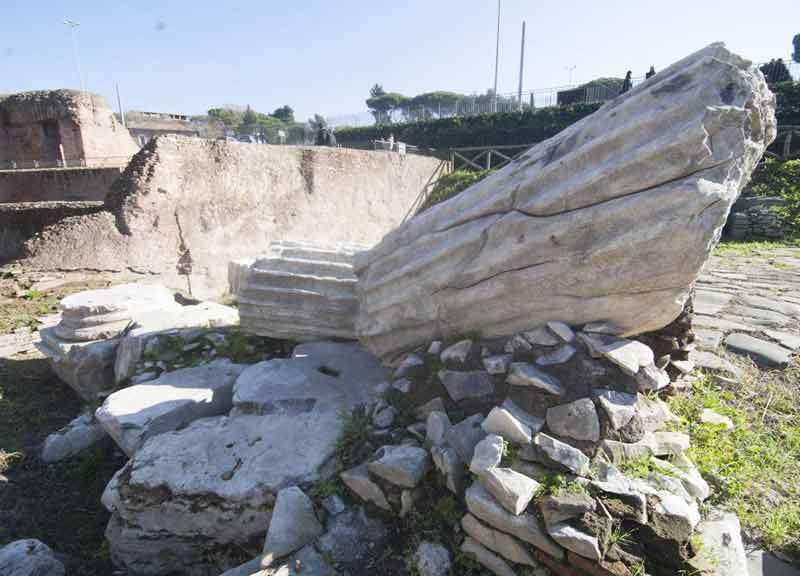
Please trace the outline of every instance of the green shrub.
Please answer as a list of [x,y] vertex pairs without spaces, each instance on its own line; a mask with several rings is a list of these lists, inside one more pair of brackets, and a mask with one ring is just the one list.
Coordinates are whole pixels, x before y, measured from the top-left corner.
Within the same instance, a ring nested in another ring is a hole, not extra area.
[[456,195],[460,192],[482,179],[494,171],[486,170],[480,172],[476,172],[465,170],[458,170],[441,177],[436,183],[420,209],[420,212],[425,210]]
[[786,207],[774,208],[789,220],[794,234],[800,234],[800,160],[792,160],[782,161],[769,157],[764,157],[753,173],[752,178],[745,191],[745,195],[758,196],[775,196],[783,198],[786,202]]

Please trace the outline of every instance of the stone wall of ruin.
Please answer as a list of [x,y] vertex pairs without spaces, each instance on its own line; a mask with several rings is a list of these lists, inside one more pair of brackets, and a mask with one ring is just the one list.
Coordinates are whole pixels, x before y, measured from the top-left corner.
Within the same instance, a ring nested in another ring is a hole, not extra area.
[[122,168],[70,168],[64,169],[19,170],[0,171],[0,203],[42,202],[57,201],[103,201],[110,190],[113,183],[121,174]]

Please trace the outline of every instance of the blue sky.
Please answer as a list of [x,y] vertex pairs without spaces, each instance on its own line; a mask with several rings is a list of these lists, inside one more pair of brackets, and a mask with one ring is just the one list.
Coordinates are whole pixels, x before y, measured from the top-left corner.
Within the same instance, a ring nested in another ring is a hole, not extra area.
[[[332,116],[361,112],[370,86],[379,81],[387,89],[411,95],[438,89],[480,93],[493,85],[496,12],[496,0],[370,0],[135,0],[0,0],[0,93],[79,86],[66,17],[80,22],[79,55],[87,87],[114,102],[114,82],[119,82],[126,108],[196,114],[223,104],[247,105],[265,113],[283,104],[292,105],[300,119],[315,113]],[[524,86],[526,90],[567,84],[570,66],[574,66],[573,81],[585,81],[598,76],[621,75],[629,68],[639,77],[652,63],[658,69],[715,40],[725,41],[730,48],[757,62],[791,55],[791,37],[800,31],[800,1],[620,0],[573,1],[502,0],[499,92],[514,92],[517,88],[521,21],[526,18],[528,29]]]

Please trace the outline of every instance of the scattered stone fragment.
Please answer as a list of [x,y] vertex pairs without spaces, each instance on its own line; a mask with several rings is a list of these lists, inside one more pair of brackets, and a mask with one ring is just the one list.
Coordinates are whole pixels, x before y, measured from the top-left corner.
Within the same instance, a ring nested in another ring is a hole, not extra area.
[[347,563],[365,560],[372,550],[386,541],[389,536],[389,532],[386,525],[380,519],[367,516],[364,507],[350,509],[343,513],[333,517],[328,521],[326,533],[317,540],[317,547],[322,557],[327,557],[335,563]]
[[731,362],[711,352],[699,350],[690,351],[689,358],[697,367],[705,370],[723,372],[737,378],[741,377],[741,370]]
[[415,409],[415,416],[420,420],[426,420],[431,413],[435,411],[446,413],[446,408],[441,397],[436,397]]
[[634,377],[638,385],[639,390],[644,391],[658,391],[670,385],[670,378],[666,371],[655,366],[655,364],[650,364],[641,367]]
[[467,399],[480,398],[491,396],[494,392],[494,387],[491,378],[488,373],[481,371],[471,371],[463,372],[448,370],[442,370],[437,374],[440,380],[446,389],[451,399],[457,402]]
[[533,330],[523,332],[522,335],[529,343],[535,346],[550,347],[559,345],[561,342],[560,338],[556,336],[548,330],[546,326],[540,326]]
[[461,521],[461,525],[465,533],[473,538],[487,548],[513,563],[529,566],[538,566],[532,555],[528,551],[522,544],[509,535],[489,527],[483,524],[470,514],[466,514]]
[[542,366],[546,366],[562,364],[568,362],[576,352],[576,349],[570,345],[565,345],[552,352],[544,355],[536,359],[536,364]]
[[482,414],[474,414],[451,427],[446,434],[445,439],[446,443],[455,449],[462,461],[470,463],[472,459],[475,447],[486,435],[481,426],[483,419]]
[[461,546],[462,553],[474,555],[475,559],[485,568],[497,576],[516,576],[516,574],[504,560],[486,548],[473,538],[467,536]]
[[640,441],[633,443],[626,443],[605,439],[599,444],[612,463],[616,464],[650,455],[657,456],[664,456],[685,453],[689,447],[690,440],[687,435],[679,432],[659,431],[655,432],[646,432],[644,436]]
[[51,549],[43,543],[34,539],[26,539],[13,542],[0,549],[0,573],[4,576],[65,576],[65,567],[60,561],[56,559]]
[[494,375],[501,374],[505,374],[508,372],[509,366],[512,360],[512,355],[508,354],[501,355],[496,355],[485,357],[482,360],[485,370],[490,374]]
[[695,342],[702,348],[713,352],[717,350],[721,344],[724,334],[720,331],[709,329],[694,328],[693,330],[695,334]]
[[509,374],[507,378],[508,383],[514,385],[531,387],[553,395],[559,396],[564,393],[564,389],[557,379],[539,370],[529,363],[519,362],[511,363]]
[[322,534],[323,528],[316,516],[311,500],[296,485],[283,489],[278,492],[269,526],[263,551],[264,558],[263,565],[269,565],[276,559],[284,556],[301,548],[315,539]]
[[686,489],[692,496],[700,501],[706,500],[711,495],[711,488],[702,476],[693,463],[686,455],[680,453],[673,456],[673,466],[678,472],[678,476]]
[[545,420],[532,415],[521,408],[509,398],[506,398],[502,404],[501,407],[506,410],[515,418],[523,424],[529,427],[534,435],[538,433],[545,424]]
[[[543,433],[538,433],[533,440],[533,446],[545,456],[549,460],[564,467],[570,471],[580,476],[584,475],[588,472],[590,462],[588,457],[579,450],[567,444],[549,436]],[[524,457],[522,453],[520,455]]]
[[695,369],[695,365],[693,362],[686,360],[672,360],[669,364],[673,366],[682,374],[689,374]]
[[473,344],[472,340],[465,339],[449,346],[442,351],[440,356],[441,362],[447,366],[454,365],[463,365],[467,360],[468,356]]
[[404,379],[397,380],[392,383],[392,388],[396,390],[402,394],[407,394],[411,391],[412,383],[409,379],[403,378]]
[[637,401],[636,410],[637,415],[641,421],[645,431],[655,431],[662,427],[665,423],[678,419],[670,410],[667,404],[658,398],[652,399],[640,394]]
[[525,510],[540,486],[538,482],[527,476],[508,468],[489,468],[479,475],[478,479],[481,484],[506,510],[518,516]]
[[648,497],[650,505],[650,525],[659,536],[683,542],[689,539],[700,520],[699,510],[696,504],[689,504],[682,498],[666,491],[662,491]]
[[463,461],[455,450],[449,446],[432,446],[431,452],[435,467],[445,478],[445,484],[448,490],[455,494],[460,496],[463,491],[464,478],[466,474],[466,470]]
[[91,412],[85,412],[76,418],[56,433],[48,435],[44,442],[41,453],[41,460],[47,463],[56,462],[73,456],[103,440],[108,437],[105,431],[95,419]]
[[591,560],[598,561],[602,560],[602,554],[597,537],[581,531],[566,523],[557,523],[552,525],[548,525],[548,532],[555,541],[566,549]]
[[572,492],[555,495],[549,495],[542,497],[539,501],[539,508],[547,525],[556,524],[572,518],[578,517],[587,512],[594,512],[596,508],[596,502],[592,497],[587,494]]
[[436,356],[440,354],[443,347],[443,342],[439,340],[433,340],[430,344],[426,352],[430,355],[434,355]]
[[506,409],[501,407],[494,407],[483,422],[481,427],[489,434],[496,434],[502,437],[507,441],[522,444],[527,444],[531,442],[532,438],[532,431],[529,426],[520,421]]
[[396,380],[404,378],[416,370],[424,367],[424,363],[420,357],[415,354],[408,354],[400,363],[395,370],[392,377]]
[[470,461],[470,471],[478,476],[490,468],[498,467],[502,459],[503,447],[503,440],[500,436],[493,434],[489,434],[479,442],[475,446],[473,455]]
[[443,443],[446,435],[451,426],[449,418],[445,412],[434,411],[429,414],[426,423],[426,439],[435,445]]
[[391,507],[382,489],[370,478],[368,469],[366,464],[362,464],[354,468],[344,471],[339,475],[345,485],[364,501],[371,502],[383,510],[391,511]]
[[569,325],[562,322],[555,321],[547,322],[547,326],[551,332],[558,336],[562,340],[567,343],[572,342],[575,338],[575,334]]
[[728,417],[720,414],[709,408],[705,408],[700,415],[700,420],[702,423],[722,426],[727,430],[731,430],[735,427],[733,421]]
[[415,565],[419,576],[448,576],[451,564],[451,559],[449,551],[445,547],[440,544],[427,541],[422,541],[418,546],[414,556]]
[[540,525],[538,520],[533,514],[525,513],[515,515],[507,511],[495,500],[493,496],[476,481],[467,490],[465,494],[465,502],[470,513],[484,522],[497,529],[530,544],[551,556],[558,559],[563,558],[564,552],[548,535]]
[[759,339],[749,335],[740,333],[732,333],[725,340],[725,344],[728,350],[737,354],[744,355],[750,357],[753,361],[762,366],[780,368],[787,366],[791,359],[792,351],[774,343]]
[[598,349],[599,353],[610,361],[617,365],[627,374],[632,376],[636,374],[641,367],[647,366],[653,364],[655,360],[653,352],[648,346],[635,340],[620,339],[604,345]]
[[386,406],[374,414],[372,418],[373,425],[379,428],[384,429],[390,427],[394,422],[397,415],[397,410],[391,406]]
[[413,511],[415,503],[419,500],[420,496],[419,490],[402,490],[400,501],[401,505],[399,514],[398,515],[400,519],[404,518]]
[[336,494],[331,495],[326,497],[322,500],[321,504],[328,514],[334,516],[343,512],[346,510],[346,506],[343,500],[340,496]]
[[546,420],[549,429],[559,436],[588,441],[597,442],[600,437],[600,425],[594,404],[590,398],[582,398],[570,403],[548,408]]
[[369,472],[395,485],[408,488],[416,487],[430,468],[430,457],[427,451],[417,446],[385,446],[378,451],[376,455],[377,459],[367,464]]
[[607,417],[613,430],[618,430],[626,425],[636,414],[637,395],[606,389],[596,389],[592,392],[598,399],[600,405]]

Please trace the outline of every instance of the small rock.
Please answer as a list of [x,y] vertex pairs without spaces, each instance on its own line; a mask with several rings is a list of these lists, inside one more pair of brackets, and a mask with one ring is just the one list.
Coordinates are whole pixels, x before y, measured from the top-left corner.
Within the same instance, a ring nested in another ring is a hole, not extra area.
[[486,548],[473,538],[467,536],[461,546],[462,553],[474,555],[477,561],[485,568],[497,576],[516,576],[516,572],[509,566],[507,562]]
[[431,448],[432,459],[436,468],[445,478],[445,484],[448,490],[457,495],[461,495],[463,491],[464,478],[466,474],[464,463],[455,450],[449,446],[435,446]]
[[489,468],[478,477],[479,481],[490,494],[507,510],[515,515],[519,515],[524,511],[541,485],[534,480],[509,468]]
[[345,485],[364,501],[371,502],[383,510],[391,511],[391,507],[383,491],[378,484],[370,478],[366,464],[362,464],[354,468],[344,471],[339,475]]
[[436,397],[415,409],[415,416],[420,420],[426,420],[431,412],[437,411],[446,413],[445,405],[441,397]]
[[493,434],[488,435],[475,446],[474,452],[469,467],[471,472],[477,475],[481,474],[487,470],[498,466],[502,460],[503,444],[503,440],[500,436]]
[[635,415],[636,411],[637,396],[634,394],[630,394],[607,389],[597,389],[592,392],[598,399],[601,407],[608,418],[613,430],[618,430],[628,424]]
[[576,352],[576,349],[570,345],[565,345],[552,352],[544,355],[536,359],[536,364],[542,366],[546,366],[562,364],[568,362]]
[[401,518],[405,518],[413,509],[416,501],[419,500],[420,496],[419,490],[402,490],[401,495],[401,507],[398,516]]
[[481,426],[483,419],[482,414],[475,414],[453,425],[448,431],[445,436],[446,443],[455,449],[462,461],[467,463],[471,462],[476,445],[487,435]]
[[293,486],[279,490],[270,522],[263,551],[264,557],[263,561],[264,565],[269,565],[276,559],[298,550],[315,539],[322,534],[323,529],[316,516],[311,500],[297,486]]
[[533,446],[546,456],[547,459],[564,467],[568,470],[580,476],[584,475],[588,472],[590,463],[589,458],[578,449],[540,432],[533,438]]
[[563,322],[552,321],[546,323],[549,330],[563,340],[563,341],[568,343],[573,341],[575,338],[575,334],[571,327]]
[[336,494],[334,494],[324,498],[321,503],[326,512],[332,516],[334,516],[343,512],[346,510],[346,506],[342,498]]
[[646,391],[657,391],[669,386],[670,382],[669,376],[666,371],[656,367],[653,363],[641,367],[634,377],[638,385],[639,390]]
[[521,408],[509,398],[506,398],[502,404],[501,407],[506,410],[515,418],[523,424],[529,427],[534,435],[538,433],[545,424],[545,420],[532,415]]
[[403,378],[392,383],[392,388],[396,390],[402,394],[407,394],[411,391],[412,383],[410,380]]
[[689,504],[682,498],[666,491],[662,491],[648,497],[650,505],[650,525],[659,536],[682,542],[689,539],[700,520],[699,510],[696,504]]
[[693,371],[695,367],[694,363],[688,360],[671,360],[670,364],[676,368],[680,373],[685,374],[689,374]]
[[493,375],[506,374],[512,359],[512,355],[508,354],[504,354],[502,355],[496,355],[484,357],[482,361],[485,369],[488,373]]
[[415,354],[408,354],[400,363],[395,370],[393,374],[394,379],[397,380],[404,378],[416,370],[424,367],[424,363],[422,359]]
[[434,411],[429,414],[426,424],[426,439],[435,445],[443,443],[447,432],[451,428],[451,423],[446,413],[437,411]]
[[416,487],[430,468],[430,457],[428,452],[421,448],[413,446],[383,446],[376,455],[378,459],[368,463],[368,471],[391,483],[401,487],[412,488]]
[[520,421],[507,410],[501,407],[494,407],[483,422],[481,427],[489,434],[495,434],[499,435],[508,441],[521,444],[527,444],[531,442],[532,438],[532,431],[529,426]]
[[560,337],[554,336],[544,325],[533,330],[524,332],[523,335],[526,340],[531,344],[535,346],[550,347],[559,345],[561,341]]
[[458,342],[444,349],[441,353],[440,358],[443,364],[448,365],[462,365],[466,362],[473,344],[472,340],[466,339]]
[[722,415],[711,409],[707,408],[700,413],[700,420],[702,423],[722,426],[727,430],[731,430],[735,427],[733,422],[729,417]]
[[34,539],[27,539],[13,542],[0,549],[0,573],[4,576],[64,576],[65,569],[62,563],[54,557],[52,550],[46,544]]
[[422,541],[418,546],[414,556],[415,564],[419,576],[448,576],[451,564],[450,552],[445,547],[439,544],[426,541]]
[[653,352],[648,346],[635,340],[618,339],[599,348],[598,351],[604,357],[621,368],[627,374],[631,376],[635,375],[642,366],[654,365],[655,360]]
[[772,342],[765,341],[743,333],[732,333],[725,340],[725,346],[732,352],[750,357],[754,362],[764,367],[773,368],[781,368],[787,366],[791,359],[793,352],[790,350]]
[[71,457],[109,437],[89,411],[77,417],[58,432],[48,435],[44,442],[41,454],[41,461],[48,463],[59,461]]
[[585,513],[590,512],[594,512],[596,508],[596,501],[590,496],[586,494],[572,492],[555,495],[550,495],[543,497],[539,500],[539,507],[546,524],[550,525],[559,523],[569,519],[581,516]]
[[464,372],[448,370],[442,370],[437,374],[440,380],[446,389],[450,397],[453,401],[458,402],[467,399],[480,398],[491,396],[494,392],[494,387],[491,378],[488,373],[481,371],[470,371]]
[[333,517],[328,521],[326,533],[317,540],[317,547],[322,557],[327,557],[334,563],[347,563],[365,560],[374,548],[385,542],[389,535],[387,527],[380,519],[368,517],[363,507],[349,509],[343,513]]
[[557,379],[539,370],[529,363],[519,362],[511,363],[510,371],[506,381],[510,384],[520,386],[526,386],[534,388],[553,395],[559,396],[564,393],[563,387]]
[[436,340],[431,342],[426,352],[430,355],[439,355],[443,347],[443,341]]
[[548,526],[548,530],[552,538],[559,544],[565,548],[579,555],[594,561],[601,561],[602,555],[597,537],[581,531],[566,523],[557,523]]
[[520,564],[528,566],[538,566],[532,555],[528,551],[523,544],[519,542],[509,535],[484,525],[480,521],[470,514],[466,514],[462,519],[461,524],[464,532],[490,550],[496,553],[515,564]]
[[397,415],[396,409],[391,406],[387,406],[382,409],[373,415],[372,420],[373,425],[379,428],[384,429],[390,427],[394,422]]
[[521,335],[515,335],[507,341],[504,347],[504,351],[509,354],[514,354],[519,352],[524,353],[530,352],[534,349],[529,342]]
[[551,431],[560,436],[586,441],[597,442],[600,437],[600,426],[594,403],[588,398],[582,398],[573,402],[549,408],[546,417],[547,424]]
[[151,371],[148,371],[137,374],[130,378],[130,384],[133,385],[144,383],[156,379],[158,376],[158,372]]

